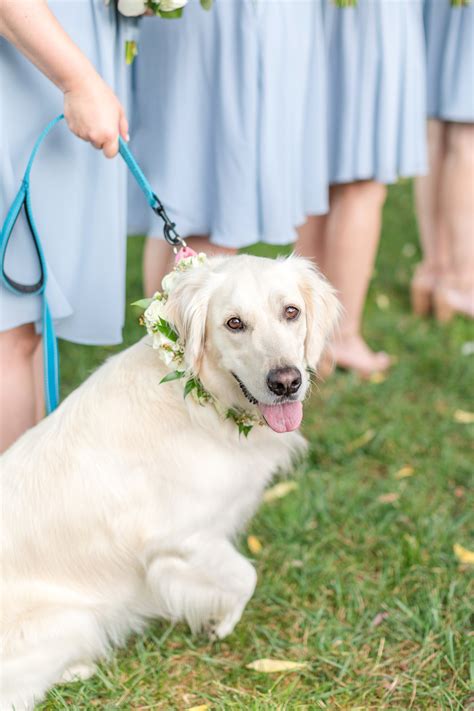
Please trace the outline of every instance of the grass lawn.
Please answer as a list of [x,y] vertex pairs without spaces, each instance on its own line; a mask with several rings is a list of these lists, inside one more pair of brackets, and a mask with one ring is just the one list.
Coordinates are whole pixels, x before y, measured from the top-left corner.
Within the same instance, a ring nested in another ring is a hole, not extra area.
[[[127,648],[116,652],[93,679],[54,689],[40,709],[183,709],[206,704],[210,710],[343,709],[467,709],[474,700],[470,695],[468,650],[473,596],[471,571],[454,557],[454,543],[473,550],[472,425],[456,421],[456,410],[474,411],[469,391],[474,381],[474,355],[462,355],[463,342],[474,341],[473,326],[460,317],[447,327],[411,316],[408,295],[409,280],[419,252],[409,184],[393,187],[386,208],[381,249],[368,303],[365,324],[369,342],[398,356],[397,364],[385,382],[362,383],[352,375],[338,373],[317,389],[305,409],[304,431],[311,444],[308,462],[290,477],[298,481],[298,488],[280,500],[264,504],[239,543],[243,551],[255,560],[259,578],[258,588],[235,632],[223,642],[211,644],[204,638],[192,637],[184,626],[155,622],[144,636],[130,639]],[[79,384],[114,349],[81,347],[62,343],[63,395]],[[309,663],[303,671],[266,675],[244,668],[252,660],[269,657]],[[140,266],[142,240],[132,239],[129,248],[128,301],[141,297]],[[127,345],[142,335],[129,309],[125,337]],[[263,549],[253,557],[247,547],[247,534],[258,537]]]

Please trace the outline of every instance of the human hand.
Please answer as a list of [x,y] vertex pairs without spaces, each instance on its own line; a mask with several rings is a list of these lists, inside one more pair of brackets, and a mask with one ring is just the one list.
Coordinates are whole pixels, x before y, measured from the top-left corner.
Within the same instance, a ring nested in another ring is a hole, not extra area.
[[129,141],[128,132],[129,128],[125,112],[117,97],[106,83],[94,72],[64,92],[64,113],[69,129],[78,137],[89,142],[97,149],[101,149],[106,157],[112,158],[117,154],[119,147],[119,134],[124,140]]

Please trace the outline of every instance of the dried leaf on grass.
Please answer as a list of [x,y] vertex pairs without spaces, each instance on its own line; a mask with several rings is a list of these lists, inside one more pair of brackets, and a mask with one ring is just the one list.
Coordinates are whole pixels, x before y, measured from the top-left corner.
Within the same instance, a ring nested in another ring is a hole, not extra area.
[[255,555],[258,555],[261,551],[263,547],[261,542],[260,541],[257,537],[253,535],[249,535],[247,538],[247,544],[249,551]]
[[413,476],[413,475],[415,471],[414,467],[407,465],[398,470],[395,474],[395,478],[400,480],[401,479],[407,478]]
[[460,563],[470,565],[474,565],[474,552],[467,549],[457,543],[453,545],[453,550],[456,557]]
[[351,452],[356,450],[364,446],[370,442],[374,438],[376,434],[375,430],[369,429],[357,438],[346,445],[346,451]]
[[389,492],[391,493],[383,494],[377,497],[377,500],[381,503],[394,503],[400,498],[400,494],[396,492]]
[[246,665],[246,668],[256,671],[266,673],[274,673],[286,671],[295,671],[308,668],[308,663],[304,662],[297,662],[286,660],[260,659]]
[[459,409],[454,412],[454,420],[459,423],[466,424],[470,424],[474,423],[474,413]]
[[298,488],[297,482],[293,481],[283,481],[278,483],[270,488],[266,490],[263,496],[263,501],[267,503],[284,497],[291,492]]
[[386,689],[387,689],[388,693],[392,693],[397,686],[399,682],[399,678],[395,677],[391,682],[389,679],[383,682],[382,681],[382,686]]
[[377,613],[371,622],[370,627],[374,628],[375,627],[379,626],[383,621],[389,617],[389,613],[385,611]]
[[185,710],[188,711],[208,711],[209,707],[207,704],[203,704],[203,705],[194,706],[187,709]]

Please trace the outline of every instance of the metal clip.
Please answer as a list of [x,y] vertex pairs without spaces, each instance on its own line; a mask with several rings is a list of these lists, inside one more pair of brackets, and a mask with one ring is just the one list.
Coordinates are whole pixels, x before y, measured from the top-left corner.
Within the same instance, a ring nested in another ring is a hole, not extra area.
[[165,240],[174,248],[175,254],[178,250],[178,247],[186,247],[186,242],[180,236],[176,230],[176,224],[170,220],[162,203],[156,194],[152,194],[155,200],[155,204],[152,208],[155,213],[163,220],[164,224],[163,232]]

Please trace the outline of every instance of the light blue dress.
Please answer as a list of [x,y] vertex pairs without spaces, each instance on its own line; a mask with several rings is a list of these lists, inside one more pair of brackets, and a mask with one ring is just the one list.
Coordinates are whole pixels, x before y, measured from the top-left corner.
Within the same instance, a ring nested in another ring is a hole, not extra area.
[[449,0],[425,0],[425,23],[427,58],[428,112],[429,117],[458,122],[474,123],[474,6],[452,7]]
[[[59,337],[84,344],[111,344],[120,342],[124,315],[126,236],[126,172],[122,159],[107,160],[100,152],[71,134],[62,121],[39,150],[32,172],[31,189],[33,210],[48,266],[48,298]],[[62,93],[12,46],[0,37],[0,223],[4,221],[6,213],[18,189],[34,142],[47,123],[63,110]],[[49,5],[63,27],[92,61],[106,82],[123,97],[126,77],[122,34],[113,3],[107,7],[102,0],[50,0]],[[24,217],[15,226],[6,257],[6,273],[20,281],[32,283],[37,272],[37,262]],[[36,296],[16,296],[2,286],[0,290],[0,332],[31,322],[40,324],[41,298]]]
[[425,73],[422,0],[358,0],[357,7],[339,8],[330,0],[326,0],[326,34],[328,53],[329,170],[331,183],[344,183],[371,178],[382,183],[393,183],[401,176],[413,176],[426,171],[425,120]]
[[[135,63],[134,101],[136,110],[132,133],[132,148],[154,188],[164,202],[182,235],[209,234],[213,243],[230,247],[242,247],[260,241],[277,244],[287,244],[295,239],[295,229],[309,213],[324,213],[327,209],[327,183],[325,149],[325,59],[321,0],[217,0],[209,12],[204,11],[196,0],[190,0],[180,20],[144,19],[141,23],[139,54]],[[161,224],[144,206],[133,183],[130,192],[130,232],[160,236]],[[310,182],[305,174],[305,156],[309,142],[319,161],[313,162]]]

